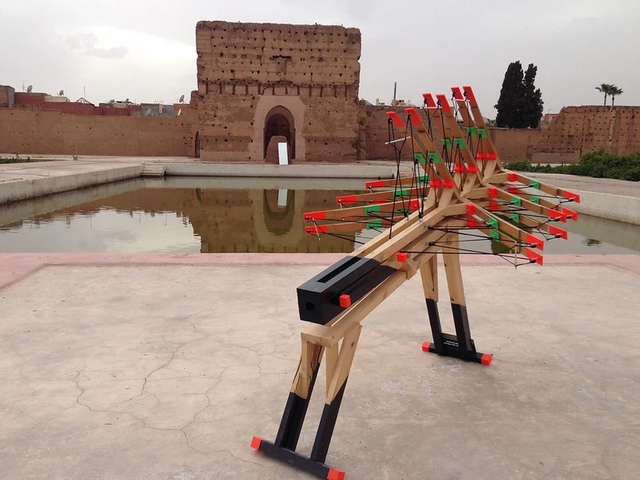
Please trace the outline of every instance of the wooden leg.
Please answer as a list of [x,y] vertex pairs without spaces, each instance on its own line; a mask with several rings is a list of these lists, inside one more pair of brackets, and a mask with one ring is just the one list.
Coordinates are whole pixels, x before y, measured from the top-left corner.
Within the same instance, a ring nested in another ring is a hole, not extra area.
[[360,323],[353,325],[346,333],[343,339],[335,366],[331,372],[327,368],[327,383],[329,386],[327,390],[326,401],[310,457],[311,461],[324,462],[327,454],[350,370],[353,360],[362,327]]
[[[437,305],[438,299],[438,281],[437,258],[434,254],[420,269],[420,271],[430,324],[432,333],[434,352],[443,352],[444,346],[444,342],[439,314]],[[423,343],[423,350],[428,350],[432,345],[428,342]]]
[[303,340],[301,360],[285,408],[276,439],[274,444],[278,447],[295,450],[297,445],[306,414],[309,402],[318,373],[323,352],[324,349],[322,345],[313,344]]
[[437,305],[437,273],[435,261],[432,265],[431,260],[421,268],[421,272],[434,343],[424,342],[423,350],[445,356],[450,356],[487,365],[491,363],[492,356],[477,352],[471,336],[468,319],[458,251],[459,233],[448,233],[445,238],[444,255],[444,263],[456,334],[454,335],[442,332]]

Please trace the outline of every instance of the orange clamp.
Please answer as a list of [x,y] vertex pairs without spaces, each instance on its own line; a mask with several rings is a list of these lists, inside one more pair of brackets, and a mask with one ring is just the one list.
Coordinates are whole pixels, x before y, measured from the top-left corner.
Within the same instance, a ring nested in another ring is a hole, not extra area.
[[527,258],[540,265],[543,265],[543,256],[540,254],[529,248],[528,248],[526,249],[525,250],[525,254]]
[[422,121],[418,114],[418,113],[414,107],[408,107],[410,108],[405,108],[405,111],[409,117],[412,124],[415,125],[421,125]]
[[408,256],[406,252],[398,252],[396,257],[397,261],[404,263],[408,261],[407,260]]
[[250,447],[255,450],[258,450],[262,441],[262,439],[254,436],[252,439]]
[[564,190],[564,197],[568,199],[577,202],[575,203],[580,203],[580,195],[577,194],[569,191]]
[[460,88],[458,87],[451,87],[451,89],[453,93],[453,95],[456,100],[463,101],[464,99]]
[[573,221],[577,221],[578,219],[578,212],[575,211],[567,208],[566,207],[562,207],[562,211],[565,215],[566,214],[567,219],[572,219]]
[[436,95],[436,97],[438,101],[438,106],[440,106],[441,107],[443,111],[450,111],[451,107],[445,95],[439,94],[440,95]]
[[554,225],[549,225],[548,229],[548,233],[556,236],[563,239],[568,239],[568,232],[565,230],[558,227],[552,226]]
[[527,244],[532,245],[540,250],[544,250],[544,241],[541,239],[531,234],[526,234],[526,236],[525,240]]
[[312,221],[318,219],[325,219],[326,217],[326,211],[318,211],[316,212],[307,212],[303,214],[303,216],[304,220],[308,221]]
[[404,123],[397,113],[398,112],[392,111],[385,112],[389,118],[392,122],[395,127],[400,128],[406,128],[406,127]]
[[346,294],[342,294],[339,298],[339,302],[340,306],[344,308],[348,308],[351,304],[351,299],[350,295]]
[[344,480],[345,478],[345,472],[336,469],[330,468],[328,473],[327,476],[326,480]]
[[468,215],[470,215],[471,216],[475,214],[475,204],[470,203],[466,205],[467,216]]
[[559,220],[564,223],[566,223],[567,217],[565,213],[556,210],[550,209],[549,212],[549,217],[550,219]]
[[517,177],[515,172],[508,172],[508,181],[510,182],[514,182],[518,181],[516,179]]
[[468,101],[472,102],[476,102],[476,99],[471,87],[469,86],[463,86],[464,95]]
[[369,189],[378,188],[382,188],[386,186],[386,181],[384,180],[376,180],[378,181],[373,181],[367,182],[366,181],[365,188]]
[[345,203],[353,203],[357,202],[357,196],[355,195],[349,195],[345,196],[342,196],[336,197],[336,201],[338,204]]
[[424,104],[426,104],[427,108],[432,109],[437,108],[437,106],[433,98],[432,94],[428,93],[423,93]]

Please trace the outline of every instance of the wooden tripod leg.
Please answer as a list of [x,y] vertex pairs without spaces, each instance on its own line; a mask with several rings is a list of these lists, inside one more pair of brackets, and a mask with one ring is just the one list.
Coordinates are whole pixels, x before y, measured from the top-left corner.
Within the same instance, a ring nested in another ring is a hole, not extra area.
[[466,309],[466,304],[458,250],[459,248],[459,233],[451,233],[447,235],[446,245],[448,250],[444,256],[444,262],[456,333],[459,348],[463,354],[475,356],[475,347],[471,338]]
[[437,303],[438,303],[438,282],[437,259],[436,255],[434,255],[420,267],[420,271],[430,324],[432,332],[433,346],[428,342],[423,343],[423,350],[426,351],[433,348],[435,352],[442,352],[444,348],[444,341]]
[[[340,407],[349,373],[354,357],[362,327],[360,323],[355,323],[345,333],[337,359],[331,367],[328,361],[327,374],[327,392],[326,401],[310,457],[313,462],[324,462],[327,454]],[[329,348],[327,352],[328,358],[337,353],[337,344]]]
[[275,442],[275,446],[295,451],[306,414],[309,402],[318,373],[324,348],[322,345],[316,344],[303,340],[301,360],[285,408]]
[[475,345],[471,337],[467,313],[458,251],[459,239],[459,233],[449,233],[444,237],[443,256],[456,333],[455,335],[442,332],[437,305],[438,294],[437,289],[437,263],[434,256],[420,268],[423,286],[434,342],[424,342],[422,350],[444,356],[450,356],[487,365],[491,363],[492,356],[476,352]]

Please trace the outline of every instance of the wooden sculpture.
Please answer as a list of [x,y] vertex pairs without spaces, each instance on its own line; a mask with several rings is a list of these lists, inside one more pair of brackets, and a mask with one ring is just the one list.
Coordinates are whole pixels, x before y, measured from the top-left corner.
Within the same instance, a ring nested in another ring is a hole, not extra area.
[[[369,193],[336,198],[340,209],[305,213],[306,232],[311,235],[337,235],[365,229],[381,230],[380,234],[297,289],[300,319],[313,323],[303,331],[301,358],[274,443],[255,437],[251,445],[255,449],[301,468],[319,477],[334,480],[344,478],[344,472],[327,466],[325,461],[362,327],[361,321],[403,283],[420,272],[433,339],[423,344],[422,350],[488,365],[493,356],[477,351],[470,333],[459,254],[476,252],[464,246],[468,239],[489,238],[499,248],[493,254],[502,256],[517,266],[527,263],[543,263],[542,251],[545,240],[568,237],[566,231],[551,224],[577,218],[577,213],[563,206],[567,202],[579,202],[579,195],[504,169],[470,87],[453,88],[453,105],[442,95],[424,94],[424,107],[422,116],[415,108],[406,108],[406,124],[395,111],[387,112],[390,135],[389,144],[395,148],[399,174],[402,145],[411,147],[411,175],[366,183]],[[305,457],[295,451],[323,355],[326,360],[326,400],[310,457]],[[442,254],[456,334],[443,333],[438,311],[437,253]]]

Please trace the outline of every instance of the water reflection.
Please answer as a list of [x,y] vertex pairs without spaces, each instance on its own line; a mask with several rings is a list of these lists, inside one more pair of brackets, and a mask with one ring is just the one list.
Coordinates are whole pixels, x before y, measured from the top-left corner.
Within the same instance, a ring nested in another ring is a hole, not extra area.
[[[148,252],[182,253],[253,252],[339,252],[346,253],[352,251],[357,241],[365,241],[375,235],[374,231],[357,232],[342,239],[323,235],[321,240],[304,234],[302,212],[336,208],[335,196],[354,193],[362,185],[361,181],[346,180],[254,179],[171,178],[166,180],[136,180],[66,193],[11,205],[0,210],[0,252],[112,252],[125,253]],[[584,216],[578,221],[561,225],[570,231],[569,241],[553,240],[545,248],[545,253],[637,253],[640,249],[640,227]],[[474,242],[473,247],[491,251],[491,242]]]

